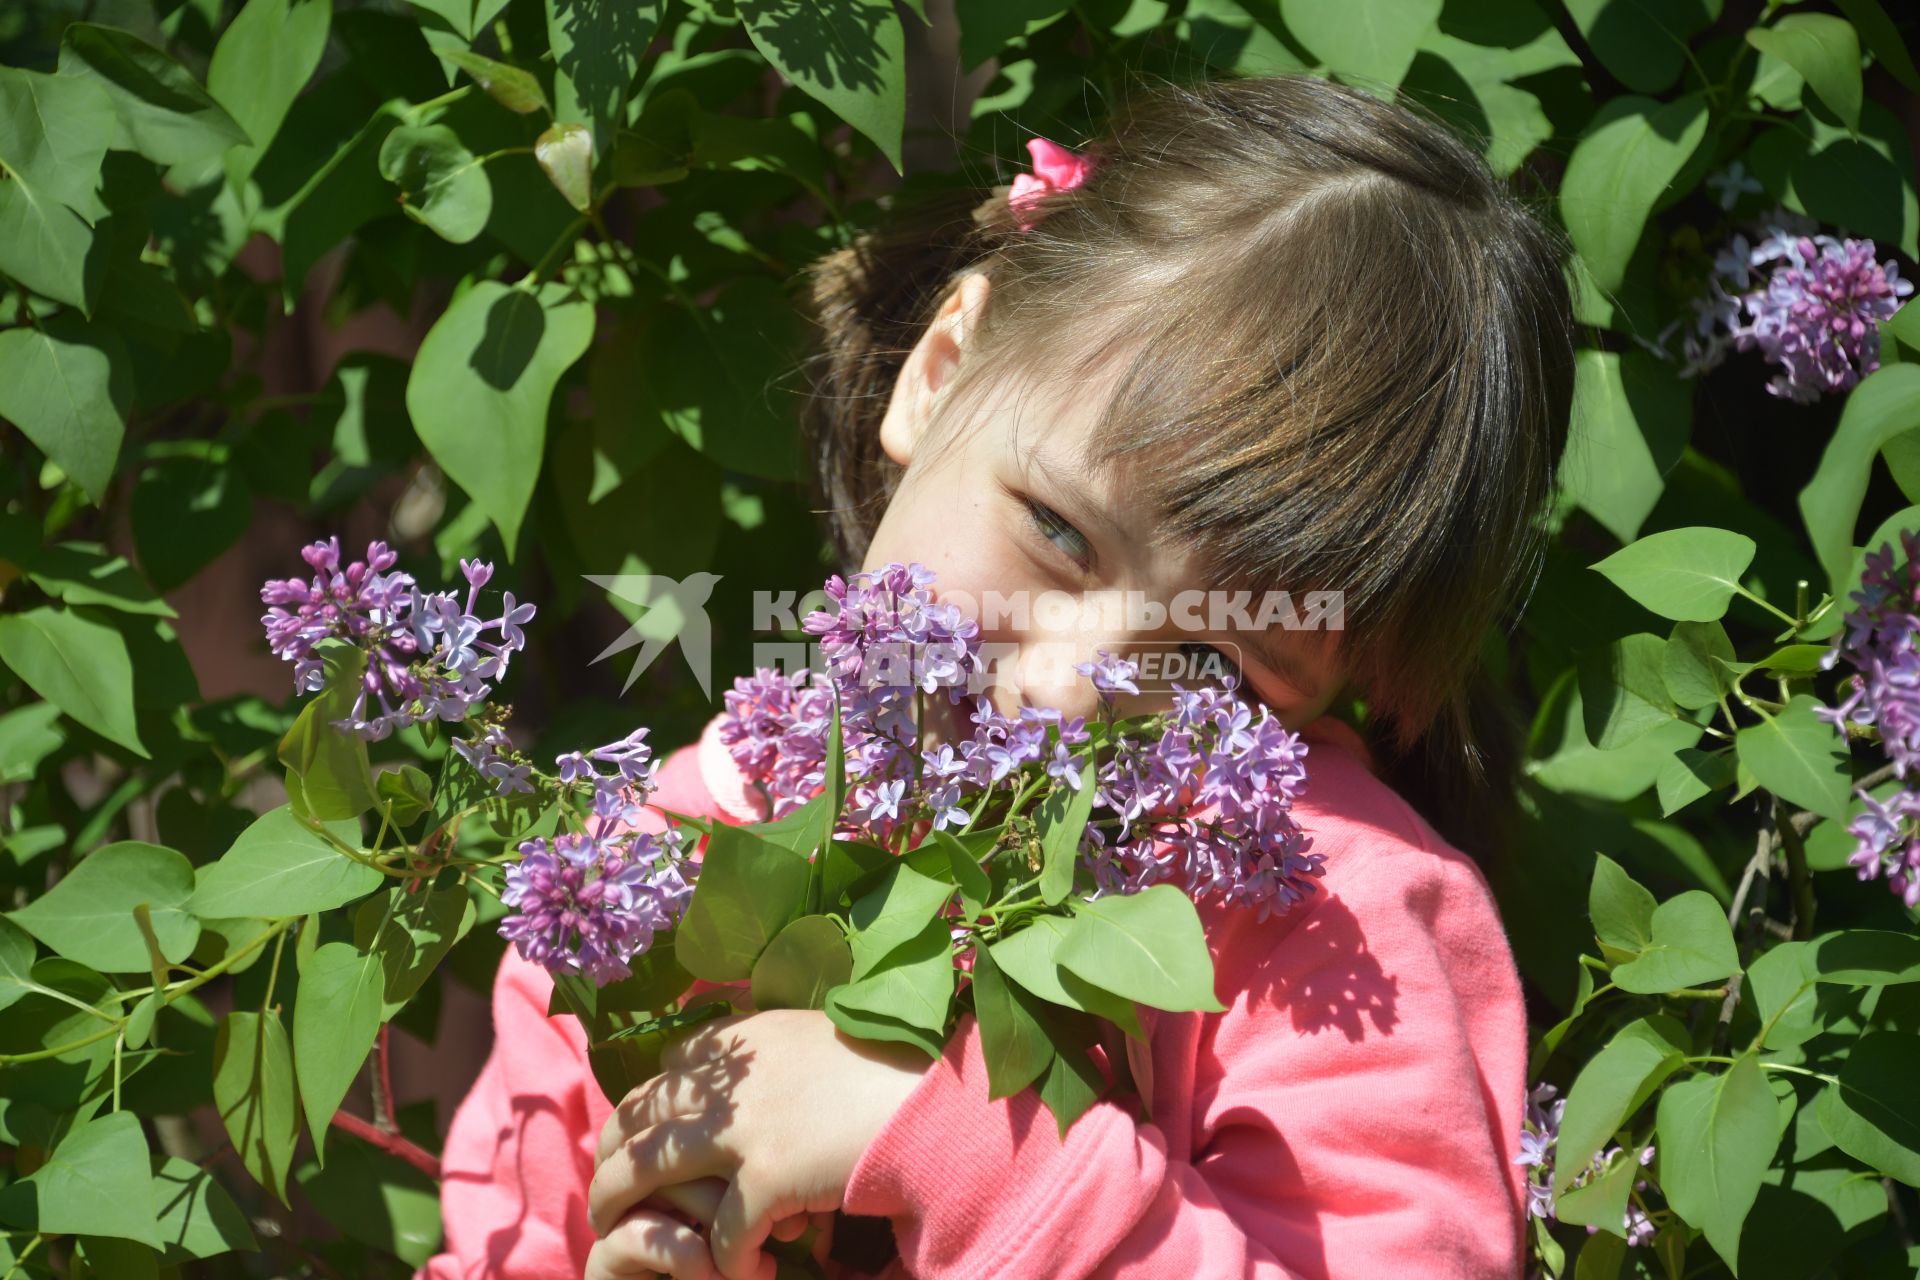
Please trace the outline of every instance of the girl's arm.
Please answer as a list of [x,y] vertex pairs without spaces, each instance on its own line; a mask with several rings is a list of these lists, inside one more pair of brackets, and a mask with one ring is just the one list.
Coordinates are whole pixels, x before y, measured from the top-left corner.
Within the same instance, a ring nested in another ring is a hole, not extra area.
[[[441,1206],[446,1235],[443,1252],[429,1261],[415,1280],[548,1280],[581,1274],[594,1239],[585,1204],[599,1133],[612,1110],[595,1082],[588,1062],[585,1032],[576,1019],[546,1016],[553,982],[545,972],[508,949],[491,997],[495,1039],[483,1070],[453,1117],[442,1161]],[[716,733],[717,719],[697,743],[674,752],[658,769],[654,806],[736,824],[756,817]],[[658,831],[665,822],[649,808],[638,826]]]
[[1382,839],[1329,860],[1328,885],[1301,921],[1264,926],[1280,940],[1268,943],[1248,917],[1222,921],[1217,990],[1230,1007],[1224,1015],[1160,1015],[1153,1025],[1154,1123],[1141,1123],[1113,1102],[1097,1104],[1060,1141],[1054,1120],[1030,1092],[990,1103],[978,1032],[970,1021],[855,1168],[846,1193],[846,1211],[890,1216],[908,1270],[928,1280],[1180,1276],[1518,1276],[1523,1232],[1514,1154],[1524,1093],[1525,1026],[1518,981],[1485,883],[1460,854]]

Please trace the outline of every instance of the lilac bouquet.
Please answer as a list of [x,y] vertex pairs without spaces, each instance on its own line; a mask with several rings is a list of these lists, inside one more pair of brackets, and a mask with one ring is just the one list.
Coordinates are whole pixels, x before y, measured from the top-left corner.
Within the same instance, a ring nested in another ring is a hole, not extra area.
[[[1169,1010],[1220,1010],[1196,904],[1281,912],[1315,892],[1323,864],[1292,812],[1307,783],[1306,743],[1232,687],[1175,689],[1169,710],[1123,719],[1117,695],[1139,692],[1135,665],[1105,652],[1077,668],[1098,693],[1093,721],[1034,706],[1003,713],[979,689],[984,673],[977,625],[934,597],[927,569],[898,564],[825,584],[829,606],[804,620],[819,659],[793,674],[761,668],[726,692],[719,734],[767,817],[744,827],[706,821],[662,808],[646,728],[604,746],[561,754],[547,772],[517,750],[493,691],[535,610],[505,594],[497,610],[480,605],[492,567],[463,561],[467,595],[422,592],[381,543],[344,568],[334,541],[306,549],[314,579],[267,583],[265,625],[275,652],[295,665],[296,686],[335,710],[328,731],[363,746],[409,726],[451,735],[438,786],[380,776],[381,834],[367,858],[388,865],[386,829],[418,824],[403,866],[424,879],[452,868],[501,900],[500,934],[556,976],[556,1001],[587,1023],[604,1088],[617,1097],[682,1027],[740,1005],[820,1008],[850,1035],[907,1042],[938,1056],[962,1011],[976,1014],[996,1097],[1035,1085],[1064,1128],[1097,1099],[1103,1083],[1088,1054],[1103,1021],[1138,1036],[1138,1003]],[[509,835],[507,851],[460,854],[459,824],[477,813]],[[324,779],[301,777],[304,791],[330,795]]]

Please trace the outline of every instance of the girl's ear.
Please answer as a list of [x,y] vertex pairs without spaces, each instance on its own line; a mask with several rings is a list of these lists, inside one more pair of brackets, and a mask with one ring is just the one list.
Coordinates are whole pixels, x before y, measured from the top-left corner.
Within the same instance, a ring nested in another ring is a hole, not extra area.
[[900,371],[879,431],[882,448],[895,463],[906,467],[930,420],[938,396],[957,372],[962,356],[984,310],[991,283],[982,271],[965,273],[950,290]]

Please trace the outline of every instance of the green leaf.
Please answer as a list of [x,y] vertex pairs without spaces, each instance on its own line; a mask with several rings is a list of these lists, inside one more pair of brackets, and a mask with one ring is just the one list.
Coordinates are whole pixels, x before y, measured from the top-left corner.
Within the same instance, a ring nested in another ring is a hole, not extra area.
[[[65,313],[37,325],[0,330],[0,417],[11,421],[98,504],[103,501],[116,464],[134,394],[129,359],[119,335],[106,326]],[[32,278],[14,273],[22,283],[46,293]],[[7,234],[0,213],[0,239]],[[0,259],[0,269],[11,269]]]
[[193,164],[250,141],[246,133],[185,68],[163,51],[125,30],[86,23],[73,23],[64,29],[58,67],[62,77],[90,80],[106,93],[116,119],[109,145],[114,149],[135,151],[162,166]]
[[[99,289],[105,263],[105,238],[98,241],[86,222],[72,210],[21,181],[0,181],[0,272],[33,292],[89,313]],[[13,416],[0,409],[0,416]]]
[[211,1257],[231,1251],[253,1251],[259,1247],[245,1217],[225,1189],[208,1170],[180,1157],[164,1156],[153,1175],[152,1190],[164,1262],[175,1267],[188,1260]]
[[1042,867],[1039,884],[1043,902],[1051,906],[1064,901],[1072,889],[1079,848],[1092,808],[1094,763],[1093,753],[1089,750],[1078,762],[1077,772],[1080,782],[1079,788],[1057,784],[1037,810],[1035,816],[1041,844]]
[[1799,72],[1816,95],[1850,130],[1859,128],[1862,97],[1861,48],[1853,25],[1843,18],[1825,14],[1802,13],[1781,17],[1772,27],[1748,29],[1745,40],[1755,48],[1780,60]]
[[293,1057],[303,1108],[317,1157],[322,1158],[330,1122],[360,1070],[377,1036],[382,1014],[382,980],[380,960],[344,942],[327,942],[318,947],[302,971],[293,1014]]
[[1698,1076],[1669,1086],[1661,1096],[1657,1118],[1661,1187],[1673,1209],[1690,1224],[1702,1228],[1715,1250],[1731,1264],[1737,1262],[1740,1233],[1779,1140],[1779,1106],[1753,1054],[1742,1055],[1724,1074]]
[[114,130],[113,105],[99,85],[86,78],[44,74],[0,66],[0,160],[13,180],[30,188],[37,197],[67,206],[91,224],[108,213],[98,194],[102,162]]
[[1732,933],[1718,900],[1703,890],[1689,890],[1658,905],[1651,919],[1651,940],[1637,958],[1615,968],[1611,978],[1622,990],[1643,994],[1659,994],[1728,977],[1740,968]]
[[228,175],[236,190],[243,190],[257,162],[277,134],[292,105],[318,67],[327,44],[332,14],[332,0],[247,0],[219,38],[208,67],[207,89],[251,142],[228,153]]
[[555,188],[572,207],[584,214],[593,204],[592,172],[594,167],[594,145],[592,131],[582,124],[554,124],[540,135],[535,144],[536,160]]
[[223,1018],[215,1040],[212,1089],[214,1101],[236,1152],[255,1179],[286,1204],[286,1181],[298,1135],[299,1122],[292,1051],[278,1013],[234,1012]]
[[1288,31],[1310,52],[1323,61],[1336,76],[1387,99],[1404,78],[1421,43],[1434,29],[1442,8],[1441,0],[1371,0],[1366,4],[1347,7],[1331,6],[1311,0],[1281,0],[1281,13]]
[[1872,1031],[1859,1040],[1841,1066],[1838,1081],[1823,1090],[1818,1103],[1819,1122],[1840,1149],[1878,1171],[1912,1186],[1920,1186],[1920,1105],[1916,1105],[1915,1080],[1920,1078],[1920,1037],[1889,1031]]
[[404,828],[432,809],[432,783],[424,771],[412,765],[402,765],[400,769],[383,771],[375,776],[375,789],[382,811],[387,813],[393,826]]
[[1579,655],[1578,664],[1584,726],[1591,744],[1604,751],[1621,748],[1679,716],[1666,688],[1663,671],[1666,643],[1661,637],[1645,632],[1626,636],[1602,648]]
[[1730,747],[1707,752],[1688,746],[1677,751],[1662,765],[1657,781],[1657,792],[1662,808],[1662,816],[1668,816],[1710,792],[1734,784],[1738,771],[1737,755]]
[[594,0],[545,0],[546,27],[555,67],[555,117],[559,122],[590,125],[595,146],[588,153],[604,154],[611,148],[616,128],[624,121],[627,101],[641,62],[656,31],[664,0],[633,0],[618,4],[598,3]]
[[[334,1159],[324,1170],[305,1162],[295,1175],[304,1194],[321,1215],[352,1240],[399,1259],[410,1268],[418,1269],[441,1248],[442,1224],[436,1185],[424,1173],[355,1139],[335,1143]],[[365,1274],[392,1270],[391,1266],[374,1266],[378,1254],[361,1259]]]
[[1836,597],[1845,599],[1853,557],[1853,539],[1875,458],[1882,448],[1899,435],[1920,426],[1920,364],[1890,364],[1865,377],[1846,398],[1838,425],[1826,446],[1813,479],[1800,491],[1798,503],[1811,541]]
[[218,862],[199,870],[197,887],[188,907],[199,918],[283,918],[336,908],[366,895],[385,882],[384,875],[349,858],[316,831],[295,818],[289,806],[281,806],[253,821]]
[[1597,939],[1604,945],[1636,956],[1652,943],[1652,920],[1658,904],[1653,894],[1631,878],[1613,859],[1599,853],[1596,858],[1589,894],[1589,910]]
[[1061,17],[1072,6],[1064,0],[974,0],[958,11],[960,64],[963,71],[971,72],[987,59],[995,57],[1011,42],[1020,40]]
[[10,915],[11,919],[60,954],[106,973],[147,972],[149,965],[148,951],[131,915],[135,906],[145,903],[149,908],[151,923],[167,962],[180,963],[191,954],[201,932],[198,922],[184,909],[195,888],[193,866],[180,852],[147,843],[128,841],[107,845],[81,859],[51,890]]
[[296,807],[301,815],[327,822],[353,819],[377,804],[371,783],[367,742],[354,733],[336,727],[334,721],[352,718],[354,705],[361,695],[366,658],[365,651],[343,641],[323,641],[316,649],[323,661],[325,685],[321,693],[306,705],[277,746],[277,757],[298,782]]
[[1063,1138],[1072,1124],[1098,1101],[1107,1084],[1085,1050],[1076,1046],[1057,1047],[1054,1059],[1039,1083],[1038,1092],[1042,1101],[1056,1117],[1058,1133]]
[[1587,1236],[1575,1260],[1574,1280],[1617,1280],[1625,1261],[1628,1245],[1623,1238],[1608,1231]]
[[1583,350],[1575,354],[1575,393],[1571,434],[1560,481],[1567,496],[1588,512],[1619,540],[1631,543],[1661,496],[1667,476],[1683,453],[1691,430],[1691,384],[1679,380],[1672,367],[1643,352],[1617,353]]
[[1852,777],[1843,740],[1834,726],[1816,717],[1815,709],[1823,705],[1808,694],[1797,694],[1779,714],[1765,715],[1759,723],[1739,729],[1735,736],[1740,763],[1750,770],[1761,786],[1793,804],[1840,822],[1848,817]]
[[370,898],[354,914],[354,945],[378,957],[384,975],[382,1019],[391,1018],[407,1000],[413,997],[452,947],[474,923],[474,901],[465,888],[456,885],[427,892],[410,892],[396,885],[383,897]]
[[35,692],[61,709],[69,717],[144,758],[150,756],[140,739],[134,717],[132,665],[122,633],[74,610],[43,606],[23,613],[0,615],[0,659]]
[[901,145],[905,106],[905,64],[903,31],[891,0],[739,0],[737,8],[751,40],[778,72],[874,142],[896,171],[901,171]]
[[1920,981],[1920,937],[1886,930],[1848,929],[1823,935],[1808,944],[1811,950],[1810,970],[1818,981],[1856,985],[1902,984]]
[[892,951],[881,964],[861,978],[830,990],[825,1003],[826,1014],[846,1033],[857,1037],[896,1040],[918,1046],[932,1057],[939,1057],[944,1044],[946,1024],[955,984],[949,929],[943,920],[934,919],[913,939]]
[[975,1014],[981,1031],[983,1053],[988,1073],[990,1101],[1017,1093],[1047,1070],[1055,1054],[1042,1020],[1044,1012],[1038,999],[1002,975],[989,948],[975,948],[972,975]]
[[[1559,190],[1561,217],[1595,286],[1607,293],[1619,288],[1649,216],[1705,137],[1709,114],[1704,96],[1694,93],[1664,104],[1636,95],[1611,99],[1596,113],[1571,155]],[[1622,7],[1626,0],[1614,0],[1613,7]]]
[[1680,1067],[1692,1047],[1684,1025],[1663,1014],[1634,1021],[1619,1031],[1581,1070],[1568,1093],[1555,1154],[1554,1193],[1560,1196],[1669,1076]]
[[451,128],[439,125],[397,128],[387,135],[380,149],[378,163],[381,175],[400,188],[403,211],[451,243],[464,244],[476,238],[487,224],[493,209],[492,189],[480,160],[465,146]]
[[1566,9],[1606,70],[1636,93],[1658,93],[1672,86],[1685,65],[1687,40],[1708,26],[1719,15],[1719,0],[1567,0]]
[[1191,901],[1174,886],[1161,884],[1133,894],[1109,896],[1077,904],[1068,931],[1057,952],[1058,963],[1082,979],[1125,998],[1165,1010],[1216,1012],[1225,1010],[1213,991],[1214,971],[1198,915]]
[[81,1123],[65,1136],[44,1164],[27,1177],[0,1192],[0,1217],[18,1225],[28,1225],[44,1235],[80,1233],[134,1240],[158,1249],[161,1242],[156,1223],[147,1144],[138,1118],[130,1111],[119,1111]]
[[[507,6],[509,0],[412,0],[415,8],[442,20],[446,30],[458,35],[464,44],[470,44],[489,27]],[[432,23],[422,22],[422,31],[430,36],[441,34],[439,27]],[[441,41],[433,40],[436,48],[444,47]]]
[[850,980],[852,962],[848,945],[839,925],[826,915],[807,915],[794,920],[773,938],[754,965],[751,983],[754,1007],[760,1010],[778,1008],[801,1009],[822,1009],[828,991]]
[[1592,566],[1640,604],[1663,617],[1681,621],[1710,622],[1723,617],[1755,555],[1756,543],[1745,535],[1707,526],[1693,526],[1665,531],[1644,537]]
[[37,951],[33,940],[25,931],[0,916],[0,1010],[6,1010],[26,995],[41,990],[41,985],[30,976]]
[[67,542],[39,549],[24,568],[37,586],[71,606],[98,605],[125,613],[171,618],[178,616],[124,556],[111,554],[97,543]]
[[1557,1197],[1554,1207],[1555,1217],[1563,1223],[1600,1227],[1602,1232],[1589,1239],[1624,1238],[1624,1223],[1632,1185],[1642,1173],[1637,1151],[1621,1150],[1613,1154],[1599,1172],[1592,1174],[1578,1186]]
[[1662,678],[1665,689],[1674,702],[1681,707],[1695,709],[1712,705],[1733,686],[1724,664],[1735,661],[1735,651],[1722,623],[1677,622],[1667,641],[1662,656]]
[[441,48],[436,50],[438,56],[466,72],[489,97],[517,114],[529,114],[552,110],[537,78],[523,69],[460,48]]
[[255,509],[242,472],[235,466],[183,459],[145,469],[134,490],[131,506],[135,549],[148,576],[163,592],[183,585],[243,537],[251,524]]
[[407,384],[406,404],[421,440],[451,479],[461,486],[500,529],[510,555],[540,473],[549,407],[560,376],[583,355],[591,342],[595,315],[589,303],[565,300],[568,292],[552,285],[536,296],[518,288],[484,280],[457,297],[423,340]]
[[1756,1043],[1761,1049],[1784,1049],[1803,1043],[1823,1030],[1818,1014],[1818,990],[1810,969],[1811,951],[1808,942],[1782,942],[1748,964],[1744,988],[1750,995],[1762,1028]]
[[1879,64],[1908,89],[1920,92],[1920,74],[1906,48],[1899,30],[1893,23],[1878,0],[1837,0],[1837,6],[1852,23],[1860,39],[1872,53]]
[[931,831],[931,841],[947,854],[954,879],[964,897],[976,904],[985,904],[992,896],[991,882],[976,853],[952,833],[945,830]]
[[1136,1039],[1145,1039],[1134,1003],[1084,979],[1062,967],[1057,960],[1058,951],[1073,927],[1068,916],[1036,915],[1024,927],[990,944],[997,966],[1010,979],[1040,999],[1104,1018]]
[[853,903],[849,912],[852,973],[856,980],[868,974],[898,948],[922,934],[929,922],[935,919],[954,893],[953,886],[918,872],[905,862],[896,862],[886,870],[877,886]]
[[805,896],[810,865],[804,858],[741,829],[717,824],[710,835],[688,911],[675,931],[677,958],[692,975],[715,983],[750,979],[755,963],[775,935],[800,913]]

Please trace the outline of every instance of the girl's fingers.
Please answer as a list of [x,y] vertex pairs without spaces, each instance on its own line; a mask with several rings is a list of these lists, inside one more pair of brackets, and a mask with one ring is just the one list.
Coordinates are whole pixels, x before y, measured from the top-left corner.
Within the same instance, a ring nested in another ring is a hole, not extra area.
[[772,1238],[781,1242],[790,1242],[799,1238],[812,1223],[811,1215],[800,1213],[782,1219],[774,1223],[770,1232]]
[[698,1232],[663,1215],[641,1210],[626,1215],[604,1239],[596,1241],[590,1250],[582,1280],[649,1280],[662,1273],[676,1280],[718,1280],[707,1245]]
[[773,1280],[777,1267],[777,1262],[759,1247],[767,1238],[771,1224],[768,1204],[753,1192],[749,1179],[744,1172],[732,1180],[718,1207],[709,1233],[708,1246],[716,1270],[727,1280]]
[[711,1225],[727,1184],[722,1178],[709,1177],[661,1187],[644,1204],[651,1206],[666,1205],[690,1217],[703,1226]]
[[650,1079],[630,1092],[611,1115],[601,1131],[595,1164],[604,1161],[621,1145],[637,1133],[674,1117],[698,1112],[709,1106],[713,1098],[711,1087],[717,1078],[713,1068],[696,1068],[684,1071],[667,1071]]
[[597,1166],[589,1187],[588,1206],[590,1222],[596,1234],[604,1236],[627,1210],[634,1207],[663,1187],[711,1176],[729,1176],[732,1172],[733,1158],[721,1149],[715,1137],[716,1122],[708,1115],[674,1117],[638,1133]]

